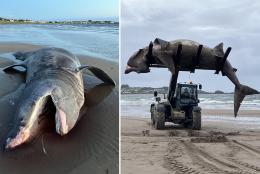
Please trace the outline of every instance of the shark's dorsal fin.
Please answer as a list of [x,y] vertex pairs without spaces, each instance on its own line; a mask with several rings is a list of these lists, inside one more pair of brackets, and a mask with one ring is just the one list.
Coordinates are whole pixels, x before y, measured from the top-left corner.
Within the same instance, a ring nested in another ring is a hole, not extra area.
[[222,42],[220,43],[214,47],[214,52],[215,56],[220,57],[222,57],[224,54],[223,47],[223,43]]
[[160,38],[156,38],[154,41],[155,44],[159,44],[160,45],[162,49],[164,49],[168,46],[169,42],[161,39]]

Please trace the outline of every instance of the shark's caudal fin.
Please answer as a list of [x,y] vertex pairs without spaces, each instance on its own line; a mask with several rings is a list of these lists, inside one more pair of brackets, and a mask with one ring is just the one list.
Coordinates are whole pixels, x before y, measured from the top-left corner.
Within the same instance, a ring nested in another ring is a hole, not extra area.
[[243,100],[246,95],[258,94],[260,93],[256,90],[245,85],[240,85],[239,87],[235,87],[234,100],[234,114],[235,118],[237,115],[238,109],[239,111],[240,104],[241,104]]

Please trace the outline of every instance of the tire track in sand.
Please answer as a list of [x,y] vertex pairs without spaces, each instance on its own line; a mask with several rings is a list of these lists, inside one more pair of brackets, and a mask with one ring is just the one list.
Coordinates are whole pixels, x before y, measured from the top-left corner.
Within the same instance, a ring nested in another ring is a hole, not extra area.
[[194,164],[199,166],[201,169],[207,173],[217,173],[221,174],[226,173],[226,171],[219,168],[210,160],[202,155],[201,156],[200,149],[198,152],[198,149],[194,147],[194,145],[190,144],[192,143],[182,140],[181,139],[180,143],[185,149],[190,157]]
[[246,151],[248,154],[248,146],[249,148],[249,152],[250,152],[249,156],[250,156],[252,151],[253,151],[253,154],[259,155],[256,149],[253,148],[236,141],[237,140],[233,140],[224,144],[231,149],[230,153],[228,155],[228,159],[233,162],[245,168],[245,170],[247,170],[254,173],[260,172],[260,167],[248,163],[240,160],[236,156],[237,153],[242,150]]
[[245,170],[236,166],[232,163],[228,163],[220,160],[216,158],[204,151],[197,147],[191,143],[186,141],[181,140],[180,142],[186,149],[191,158],[194,163],[194,164],[199,165],[204,171],[205,169],[207,173],[219,173],[224,174],[222,173],[231,174],[255,174],[255,172],[247,170]]
[[168,143],[168,150],[167,154],[165,156],[164,163],[164,167],[171,171],[177,172],[175,173],[178,174],[204,174],[190,167],[186,166],[182,163],[178,161],[177,162],[177,158],[181,157],[182,155],[182,149],[179,147],[181,147],[178,142],[179,141],[172,141]]
[[232,142],[240,147],[245,150],[252,153],[253,154],[259,157],[260,157],[260,150],[258,150],[254,148],[249,145],[239,142],[235,140],[232,140]]

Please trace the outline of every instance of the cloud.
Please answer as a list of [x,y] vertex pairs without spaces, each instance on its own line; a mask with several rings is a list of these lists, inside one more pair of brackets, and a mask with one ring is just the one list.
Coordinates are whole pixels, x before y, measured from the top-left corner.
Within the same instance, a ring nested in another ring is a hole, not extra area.
[[[121,63],[122,83],[127,83],[134,86],[167,86],[169,81],[169,71],[154,70],[148,74],[143,74],[139,75],[135,74],[124,75],[123,72],[128,58],[137,50],[142,47],[147,46],[150,41],[157,37],[167,40],[184,39],[189,39],[197,41],[208,46],[213,47],[223,41],[225,47],[231,46],[233,48],[229,57],[231,64],[238,69],[237,73],[239,80],[243,83],[248,84],[255,88],[260,89],[259,69],[260,65],[260,10],[260,1],[245,0],[241,1],[232,0],[228,1],[222,0],[211,0],[203,1],[181,0],[121,0],[121,55],[122,59]],[[181,73],[179,80],[187,80],[190,76],[193,81],[197,81],[202,83],[206,83],[205,88],[212,91],[217,89],[221,89],[227,91],[232,91],[234,87],[232,83],[225,77],[215,75],[210,71],[198,71],[194,74],[185,73]]]

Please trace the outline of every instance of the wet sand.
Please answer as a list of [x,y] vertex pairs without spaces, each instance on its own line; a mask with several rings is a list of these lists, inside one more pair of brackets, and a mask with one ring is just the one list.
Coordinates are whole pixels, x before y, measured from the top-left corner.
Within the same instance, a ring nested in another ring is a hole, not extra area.
[[[119,128],[118,85],[112,91],[105,86],[100,86],[89,92],[88,98],[80,114],[81,119],[68,135],[62,137],[55,133],[55,129],[49,129],[44,131],[30,143],[10,152],[0,152],[0,174],[26,174],[31,173],[48,174],[56,174],[60,173],[67,174],[100,173],[106,174],[109,173],[118,173],[118,168]],[[0,144],[2,149],[4,141],[9,130],[12,126],[13,114],[15,109],[15,105],[19,99],[19,95],[21,91],[17,90],[20,86],[23,80],[18,74],[8,75],[0,71],[0,77],[1,82],[0,87]],[[118,83],[118,64],[110,61],[102,60],[80,55],[79,57],[82,64],[95,65],[106,72]],[[10,44],[2,43],[0,46],[0,53],[15,51],[23,51],[32,50],[42,47],[34,45],[9,43]],[[0,68],[12,63],[9,59],[0,58]],[[91,83],[86,81],[86,84]]]
[[[236,124],[236,121],[225,122],[225,120],[209,121],[203,118],[202,125],[202,130],[198,131],[186,129],[179,125],[175,125],[167,122],[165,130],[155,130],[151,125],[150,119],[127,117],[122,116],[121,125],[122,129],[121,134],[121,168],[122,174],[152,174],[150,173],[165,174],[176,173],[180,174],[205,173],[203,174],[213,173],[217,173],[221,174],[226,173],[260,173],[260,123],[253,124],[245,122],[244,124]],[[225,118],[233,118],[233,114],[231,110],[205,110],[204,113],[209,117],[213,115],[219,115]],[[242,114],[237,117],[252,118],[250,115],[258,116],[260,119],[260,111],[240,111]]]

